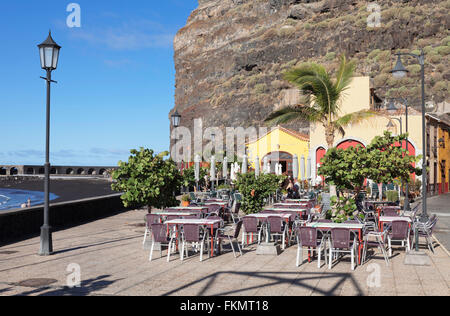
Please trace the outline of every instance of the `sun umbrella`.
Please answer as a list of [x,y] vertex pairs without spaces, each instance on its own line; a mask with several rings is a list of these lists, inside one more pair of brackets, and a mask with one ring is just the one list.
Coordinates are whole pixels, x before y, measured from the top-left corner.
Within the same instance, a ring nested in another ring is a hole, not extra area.
[[228,176],[228,158],[226,157],[224,157],[223,164],[223,178],[226,180]]
[[310,180],[312,179],[312,172],[311,157],[308,157],[307,164],[307,179]]
[[268,171],[268,157],[266,156],[263,161],[263,172],[264,174],[268,174],[270,172],[270,168]]
[[194,159],[195,165],[194,169],[195,173],[195,181],[198,182],[199,182],[200,178],[200,156],[198,155],[196,155]]
[[259,177],[260,173],[260,161],[259,156],[257,156],[255,162],[255,176],[258,177]]
[[212,155],[211,160],[210,173],[210,177],[211,181],[215,180],[216,179],[215,164],[215,157],[213,156]]
[[306,180],[306,176],[305,171],[306,170],[305,165],[305,158],[302,154],[300,167],[301,169],[301,180],[304,181]]
[[293,162],[293,177],[294,179],[298,179],[299,177],[299,165],[298,156],[296,155],[294,155]]
[[231,163],[230,175],[230,179],[233,181],[237,180],[236,179],[235,168],[234,163]]
[[242,168],[242,174],[246,174],[248,169],[248,159],[247,155],[244,155],[243,159]]

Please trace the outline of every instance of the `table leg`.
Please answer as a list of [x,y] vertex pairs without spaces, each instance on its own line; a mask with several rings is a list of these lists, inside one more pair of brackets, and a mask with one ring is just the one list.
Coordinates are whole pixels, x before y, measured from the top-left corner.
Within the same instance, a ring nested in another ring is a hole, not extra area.
[[359,250],[358,263],[359,266],[361,263],[361,259],[363,243],[362,236],[362,231],[363,230],[359,229],[359,248],[358,246]]
[[214,257],[214,238],[213,229],[214,225],[211,225],[211,257]]

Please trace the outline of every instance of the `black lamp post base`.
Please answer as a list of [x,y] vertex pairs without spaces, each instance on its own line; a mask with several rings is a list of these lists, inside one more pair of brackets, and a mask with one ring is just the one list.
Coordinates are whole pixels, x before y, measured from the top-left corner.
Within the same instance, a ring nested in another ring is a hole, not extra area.
[[45,225],[41,227],[41,238],[39,255],[42,256],[47,256],[52,255],[53,251],[51,227]]

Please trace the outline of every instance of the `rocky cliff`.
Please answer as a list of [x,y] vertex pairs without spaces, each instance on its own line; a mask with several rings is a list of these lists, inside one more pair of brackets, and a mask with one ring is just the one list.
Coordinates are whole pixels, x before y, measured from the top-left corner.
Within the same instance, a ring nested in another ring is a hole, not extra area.
[[[399,82],[391,78],[389,73],[395,61],[393,53],[399,51],[419,53],[418,49],[423,48],[426,54],[427,101],[440,102],[448,98],[450,72],[449,67],[450,40],[449,33],[449,18],[450,0],[381,0],[377,1],[331,0],[199,0],[199,6],[190,16],[185,27],[180,30],[174,39],[176,75],[176,108],[183,116],[183,126],[192,127],[194,118],[203,118],[204,126],[260,126],[263,119],[275,109],[283,105],[294,104],[297,100],[297,92],[281,79],[283,71],[298,64],[311,61],[323,63],[332,70],[336,65],[338,56],[343,53],[357,61],[357,75],[371,75],[374,79],[379,96],[409,96],[415,105],[419,105],[420,93],[419,79],[420,67],[406,57],[405,62],[411,74]],[[378,3],[381,7],[381,27],[369,27],[367,23],[370,13],[367,6],[372,3]],[[290,127],[308,133],[308,122],[302,122]]]

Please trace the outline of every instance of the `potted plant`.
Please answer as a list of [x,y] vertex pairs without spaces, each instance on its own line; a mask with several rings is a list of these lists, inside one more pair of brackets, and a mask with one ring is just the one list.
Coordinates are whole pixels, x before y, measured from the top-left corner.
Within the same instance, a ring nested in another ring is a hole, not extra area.
[[191,199],[189,195],[183,195],[181,199],[182,203],[182,206],[185,207],[189,206],[191,202]]

